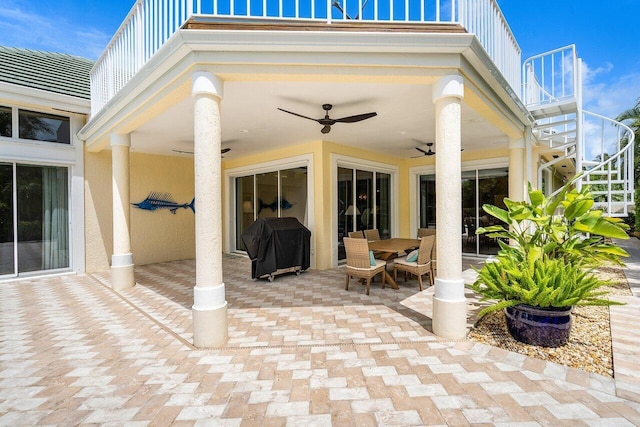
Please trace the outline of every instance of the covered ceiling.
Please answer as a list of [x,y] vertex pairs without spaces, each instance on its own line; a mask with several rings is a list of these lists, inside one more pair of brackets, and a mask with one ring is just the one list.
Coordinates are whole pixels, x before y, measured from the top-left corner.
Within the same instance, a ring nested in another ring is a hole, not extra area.
[[[432,101],[431,84],[372,83],[253,81],[230,81],[224,83],[224,96],[221,104],[222,124],[222,147],[231,149],[224,158],[237,158],[284,147],[322,140],[373,151],[400,158],[414,157],[421,154],[415,147],[427,149],[425,143],[434,141],[434,105]],[[184,98],[132,132],[132,151],[165,155],[189,156],[193,149],[193,97]],[[508,137],[462,101],[462,147],[468,152],[476,150],[507,147]],[[376,111],[377,116],[357,123],[336,123],[328,134],[321,134],[321,124],[277,110],[280,108],[313,118],[324,118],[323,104],[333,104],[330,115],[333,119]]]

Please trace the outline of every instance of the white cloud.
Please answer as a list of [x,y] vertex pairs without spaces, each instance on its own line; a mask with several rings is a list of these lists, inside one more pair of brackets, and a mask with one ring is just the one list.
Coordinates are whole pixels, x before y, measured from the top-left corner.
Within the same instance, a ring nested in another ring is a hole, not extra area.
[[92,26],[69,22],[63,15],[44,15],[29,9],[26,3],[14,3],[10,1],[0,6],[0,45],[66,53],[96,60],[112,36],[103,32]]
[[602,74],[606,75],[612,71],[614,67],[610,62],[606,62],[606,63],[600,66],[595,69],[591,69],[587,63],[583,61],[583,76],[584,84],[590,84],[593,80],[597,79],[597,76]]
[[640,72],[619,76],[612,75],[614,68],[612,64],[606,64],[592,70],[587,63],[583,61],[583,105],[586,110],[608,117],[614,118],[623,111],[634,106],[637,100],[640,96]]
[[[583,105],[585,110],[610,118],[614,119],[623,111],[632,107],[640,95],[640,72],[624,75],[615,75],[613,65],[608,63],[593,69],[585,62],[583,62]],[[586,116],[584,124],[586,158],[593,160],[605,153],[612,154],[618,151],[618,146],[620,135],[617,128],[592,116]]]

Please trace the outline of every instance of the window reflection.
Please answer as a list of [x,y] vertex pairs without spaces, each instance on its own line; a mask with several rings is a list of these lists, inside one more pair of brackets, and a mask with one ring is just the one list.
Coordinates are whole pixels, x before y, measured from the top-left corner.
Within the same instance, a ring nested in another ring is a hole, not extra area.
[[391,175],[386,173],[342,167],[338,167],[338,189],[337,212],[338,228],[337,232],[338,246],[338,261],[346,258],[343,242],[343,238],[348,236],[349,232],[368,229],[378,229],[381,238],[391,238]]
[[12,109],[7,107],[0,106],[0,136],[7,137],[12,137]]
[[19,110],[19,138],[24,139],[52,142],[66,144],[70,144],[70,127],[69,118],[65,117],[42,113],[23,110]]
[[[498,242],[494,239],[490,238],[485,235],[477,236],[475,231],[480,227],[495,224],[496,219],[485,213],[482,208],[482,204],[491,204],[504,208],[504,198],[508,196],[508,168],[495,168],[489,169],[463,171],[461,176],[462,206],[462,222],[461,226],[462,244],[463,253],[490,255],[496,254],[499,249]],[[419,176],[419,225],[423,228],[436,228],[435,209],[435,174]]]
[[13,164],[0,164],[0,275],[14,274],[14,222],[13,199]]
[[235,178],[236,234],[236,250],[246,250],[241,237],[242,233],[258,218],[287,217],[294,217],[304,225],[308,225],[307,210],[308,195],[307,190],[307,167],[299,167],[277,171],[274,171]]

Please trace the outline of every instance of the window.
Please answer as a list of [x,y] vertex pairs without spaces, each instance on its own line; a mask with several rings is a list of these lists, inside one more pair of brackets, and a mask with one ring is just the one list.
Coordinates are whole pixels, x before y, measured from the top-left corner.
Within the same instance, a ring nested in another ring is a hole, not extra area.
[[[16,137],[21,139],[50,142],[61,144],[70,144],[71,140],[70,121],[69,117],[60,116],[46,113],[25,110],[4,106],[0,106],[0,137]],[[14,112],[17,112],[18,118],[18,123],[16,124],[13,119]]]
[[7,107],[0,106],[0,136],[8,137],[12,137],[12,109]]
[[70,144],[70,133],[69,118],[60,116],[23,110],[19,110],[19,138],[24,139],[52,142],[66,144]]

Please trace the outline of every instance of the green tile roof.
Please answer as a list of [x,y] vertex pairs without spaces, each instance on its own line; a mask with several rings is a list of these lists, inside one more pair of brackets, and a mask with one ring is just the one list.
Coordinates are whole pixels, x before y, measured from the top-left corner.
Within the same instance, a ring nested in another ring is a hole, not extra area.
[[48,52],[25,49],[13,48],[0,46],[0,82],[4,82],[47,91],[86,99],[90,99],[90,81],[89,77],[90,71],[94,64],[91,60],[66,54]]

